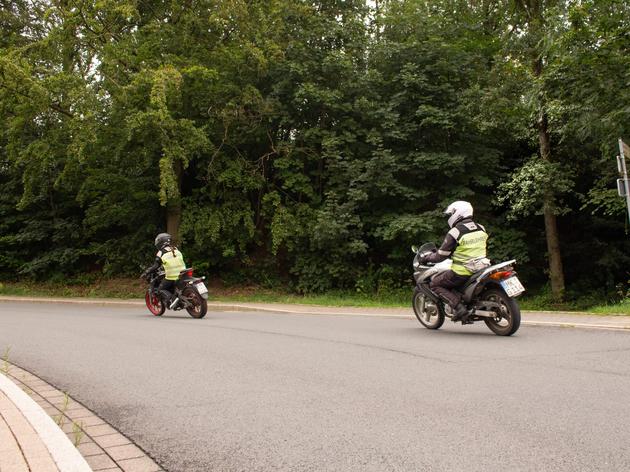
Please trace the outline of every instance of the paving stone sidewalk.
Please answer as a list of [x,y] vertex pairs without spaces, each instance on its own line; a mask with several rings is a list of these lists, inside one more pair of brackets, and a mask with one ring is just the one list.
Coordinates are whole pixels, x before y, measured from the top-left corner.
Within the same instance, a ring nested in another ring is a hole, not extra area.
[[31,471],[52,472],[57,472],[59,469],[43,441],[20,411],[4,393],[0,390],[0,471],[5,472],[27,472]]
[[[0,472],[159,472],[163,470],[149,456],[126,437],[71,397],[29,372],[7,362],[3,362],[2,374],[5,388],[8,380],[29,397],[30,405],[23,401],[18,404],[7,395],[0,382]],[[72,463],[55,460],[55,456],[60,456],[55,449],[56,443],[46,440],[45,435],[33,425],[25,410],[35,408],[46,414],[54,422],[54,426],[67,442],[66,446],[75,450],[83,463],[83,468]]]

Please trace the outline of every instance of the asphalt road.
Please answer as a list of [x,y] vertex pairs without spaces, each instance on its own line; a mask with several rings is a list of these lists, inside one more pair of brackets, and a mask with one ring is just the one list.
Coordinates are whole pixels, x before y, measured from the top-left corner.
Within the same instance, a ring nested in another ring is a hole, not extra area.
[[424,329],[413,319],[210,312],[202,321],[177,312],[157,319],[141,308],[0,302],[0,353],[10,345],[10,359],[75,397],[131,438],[169,471],[535,471],[630,471],[630,333],[624,332],[523,326],[513,338],[498,338],[482,325],[461,327],[448,322],[439,332]]

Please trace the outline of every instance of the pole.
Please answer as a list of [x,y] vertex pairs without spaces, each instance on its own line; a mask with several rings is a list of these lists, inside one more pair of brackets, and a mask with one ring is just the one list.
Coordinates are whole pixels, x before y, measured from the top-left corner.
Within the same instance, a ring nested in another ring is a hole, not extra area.
[[630,220],[630,192],[628,188],[628,179],[627,170],[625,162],[625,155],[628,154],[630,158],[630,147],[624,143],[620,137],[619,140],[619,147],[620,153],[619,166],[619,170],[622,175],[623,183],[624,181],[625,192],[628,214],[629,222]]

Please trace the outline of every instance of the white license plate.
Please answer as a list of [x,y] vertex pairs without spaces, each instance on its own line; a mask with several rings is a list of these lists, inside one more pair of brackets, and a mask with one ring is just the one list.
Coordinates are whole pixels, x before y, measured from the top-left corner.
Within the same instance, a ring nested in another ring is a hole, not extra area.
[[500,282],[501,286],[509,297],[515,297],[519,295],[525,291],[524,287],[520,281],[517,276],[513,276]]
[[202,282],[200,282],[195,285],[197,289],[199,294],[204,294],[208,292],[208,290],[204,283]]

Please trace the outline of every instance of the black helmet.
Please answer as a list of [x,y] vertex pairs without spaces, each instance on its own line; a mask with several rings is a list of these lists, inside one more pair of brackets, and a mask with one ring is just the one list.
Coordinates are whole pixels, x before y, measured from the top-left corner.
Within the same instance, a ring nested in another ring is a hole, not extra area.
[[154,243],[157,249],[160,250],[167,246],[171,244],[171,235],[168,233],[161,233],[156,236],[155,241]]

